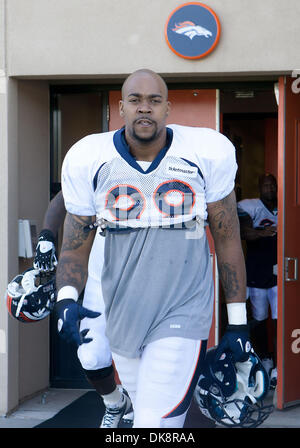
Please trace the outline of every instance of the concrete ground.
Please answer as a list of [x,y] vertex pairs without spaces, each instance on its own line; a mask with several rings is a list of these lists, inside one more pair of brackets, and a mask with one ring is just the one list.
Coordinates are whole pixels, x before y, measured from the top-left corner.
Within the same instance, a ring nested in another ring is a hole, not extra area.
[[[11,414],[5,417],[0,417],[0,428],[32,428],[46,420],[51,418],[63,408],[87,392],[89,390],[65,389],[53,389],[51,388],[24,402]],[[300,428],[300,405],[280,410],[276,409],[259,428]],[[272,404],[274,392],[270,391],[266,401],[267,404]]]

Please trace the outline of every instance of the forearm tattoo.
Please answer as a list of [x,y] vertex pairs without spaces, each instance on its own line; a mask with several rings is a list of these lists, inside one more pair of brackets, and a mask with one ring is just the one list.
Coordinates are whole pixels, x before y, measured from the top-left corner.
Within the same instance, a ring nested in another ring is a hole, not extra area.
[[245,271],[244,258],[241,245],[239,222],[237,214],[237,209],[234,192],[223,199],[214,203],[208,205],[209,221],[210,228],[214,241],[217,255],[219,275],[226,299],[227,300],[239,298],[244,298],[245,292]]
[[236,268],[236,266],[233,266],[228,263],[218,263],[219,273],[220,279],[224,292],[226,299],[231,299],[239,295],[240,293],[240,285],[238,279]]
[[93,217],[80,216],[67,214],[64,226],[64,233],[62,247],[59,259],[56,276],[57,290],[66,285],[74,286],[78,291],[80,293],[84,287],[87,278],[88,260],[90,250],[95,232],[85,232],[83,228],[93,222]]
[[57,289],[59,289],[66,285],[74,286],[80,293],[83,288],[85,284],[87,277],[87,269],[80,263],[76,263],[73,258],[63,255],[60,259],[58,266],[56,275],[56,279]]

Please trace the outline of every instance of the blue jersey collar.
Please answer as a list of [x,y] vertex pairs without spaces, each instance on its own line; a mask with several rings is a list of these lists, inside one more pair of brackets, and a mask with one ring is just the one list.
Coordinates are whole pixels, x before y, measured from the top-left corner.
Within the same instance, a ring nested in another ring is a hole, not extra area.
[[172,144],[173,136],[173,130],[167,127],[167,133],[166,144],[160,151],[149,167],[145,172],[131,154],[130,150],[125,138],[125,129],[124,127],[117,131],[116,131],[113,137],[114,146],[123,159],[127,161],[127,163],[140,172],[146,174],[156,169],[159,164]]

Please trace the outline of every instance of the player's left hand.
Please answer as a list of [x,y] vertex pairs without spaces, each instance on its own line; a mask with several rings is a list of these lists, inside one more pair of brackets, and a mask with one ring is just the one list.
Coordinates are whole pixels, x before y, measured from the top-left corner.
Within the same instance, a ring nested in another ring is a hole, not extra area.
[[56,249],[55,251],[54,237],[51,231],[47,229],[41,231],[39,236],[38,243],[36,247],[36,252],[33,264],[34,269],[38,269],[41,272],[50,272],[54,270],[57,264]]
[[228,350],[232,352],[233,356],[234,362],[243,362],[248,360],[252,346],[250,341],[248,325],[228,325],[224,334],[216,350],[216,360],[220,359],[222,353]]

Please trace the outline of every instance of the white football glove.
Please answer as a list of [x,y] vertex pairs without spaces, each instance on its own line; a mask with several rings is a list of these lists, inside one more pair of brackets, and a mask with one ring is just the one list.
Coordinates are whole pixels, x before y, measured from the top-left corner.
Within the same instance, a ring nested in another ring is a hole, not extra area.
[[56,251],[54,241],[54,237],[52,232],[47,229],[43,229],[40,233],[37,246],[36,247],[36,252],[33,264],[34,269],[38,269],[41,272],[47,272],[55,270],[57,263]]

